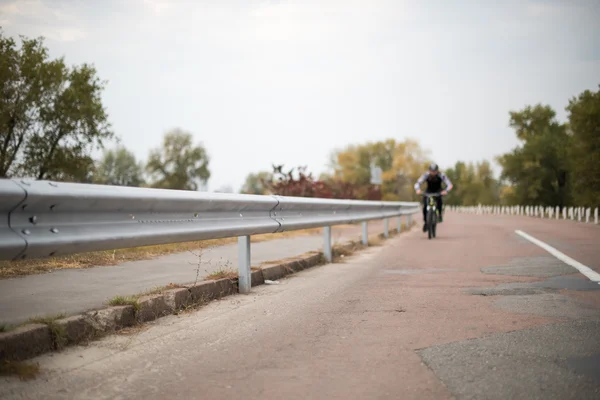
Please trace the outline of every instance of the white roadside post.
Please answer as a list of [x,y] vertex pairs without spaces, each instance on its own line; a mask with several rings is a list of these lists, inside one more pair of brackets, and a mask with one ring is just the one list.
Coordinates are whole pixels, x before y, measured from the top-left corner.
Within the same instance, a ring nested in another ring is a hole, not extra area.
[[251,249],[250,236],[239,236],[238,239],[238,277],[239,279],[238,284],[239,288],[239,292],[243,294],[249,293],[251,289]]
[[333,257],[332,256],[331,235],[331,226],[327,226],[323,228],[323,232],[324,244],[323,252],[325,260],[329,263],[332,262]]
[[563,219],[566,220],[567,218],[567,207],[564,207],[563,205]]
[[582,212],[581,207],[578,207],[577,210],[577,216],[578,222],[581,222],[582,220]]
[[368,221],[363,221],[362,224],[362,244],[366,246],[368,246]]
[[585,214],[586,220],[586,224],[590,222],[591,213],[591,209],[589,208],[587,208]]
[[555,211],[555,215],[557,220],[560,219],[560,210],[558,206],[556,206]]
[[594,220],[595,222],[593,223],[597,224],[599,223],[598,208],[595,208],[594,215]]
[[389,238],[389,220],[390,219],[386,218],[384,220],[384,236],[385,238]]

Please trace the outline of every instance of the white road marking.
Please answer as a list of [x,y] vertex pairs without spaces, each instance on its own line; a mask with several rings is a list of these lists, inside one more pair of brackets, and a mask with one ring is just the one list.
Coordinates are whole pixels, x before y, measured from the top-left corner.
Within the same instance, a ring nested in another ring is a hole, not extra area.
[[592,281],[600,284],[600,274],[596,272],[590,268],[577,261],[573,259],[549,245],[535,238],[520,230],[517,230],[514,232],[526,239],[542,248],[554,256],[558,259],[571,266],[575,268],[589,279]]

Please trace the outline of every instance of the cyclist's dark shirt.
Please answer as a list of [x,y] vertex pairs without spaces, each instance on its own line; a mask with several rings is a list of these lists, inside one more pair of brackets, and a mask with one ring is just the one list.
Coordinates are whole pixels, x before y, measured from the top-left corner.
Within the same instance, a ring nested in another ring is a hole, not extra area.
[[452,184],[448,177],[440,171],[437,175],[430,175],[428,171],[418,179],[414,187],[417,191],[423,183],[427,182],[427,187],[425,192],[430,193],[437,193],[442,191],[442,182],[447,186],[445,187],[450,187]]

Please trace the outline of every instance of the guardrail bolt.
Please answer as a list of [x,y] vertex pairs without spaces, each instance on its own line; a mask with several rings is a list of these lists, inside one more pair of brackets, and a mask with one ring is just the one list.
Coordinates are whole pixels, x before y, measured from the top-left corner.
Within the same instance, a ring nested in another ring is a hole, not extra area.
[[56,228],[52,228],[49,230],[53,233],[57,233],[60,231]]
[[34,226],[37,222],[37,216],[33,215],[35,216],[30,217],[29,219],[30,223],[34,224]]
[[29,230],[25,229],[21,231],[23,232],[22,233],[26,235],[30,235],[31,233]]

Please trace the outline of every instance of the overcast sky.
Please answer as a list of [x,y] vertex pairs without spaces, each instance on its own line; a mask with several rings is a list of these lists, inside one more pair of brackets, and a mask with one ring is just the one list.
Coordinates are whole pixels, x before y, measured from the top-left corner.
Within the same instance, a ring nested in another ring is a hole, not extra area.
[[508,125],[508,112],[539,101],[553,106],[563,120],[568,99],[586,89],[596,89],[600,83],[600,0],[536,1],[367,0],[262,1],[70,0],[0,0],[0,24],[7,35],[44,36],[53,57],[65,56],[68,63],[94,63],[101,78],[109,81],[103,97],[115,131],[139,158],[146,159],[149,149],[158,146],[165,131],[176,126],[192,132],[197,141],[205,145],[211,157],[211,190],[228,185],[238,189],[248,172],[269,169],[272,162],[289,166],[306,165],[315,173],[324,172],[330,151],[345,144],[386,139],[417,138],[443,168],[459,160],[487,160],[514,147],[518,143]]

